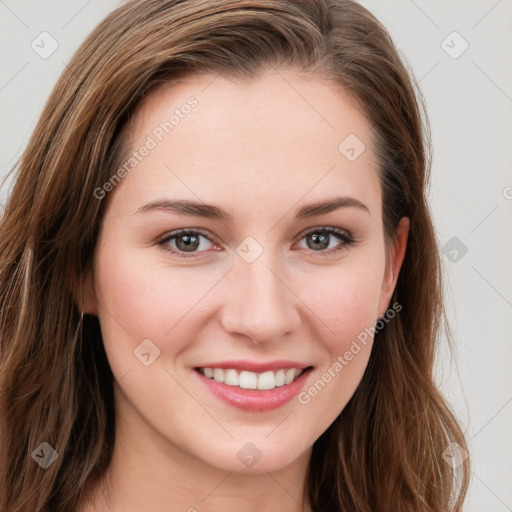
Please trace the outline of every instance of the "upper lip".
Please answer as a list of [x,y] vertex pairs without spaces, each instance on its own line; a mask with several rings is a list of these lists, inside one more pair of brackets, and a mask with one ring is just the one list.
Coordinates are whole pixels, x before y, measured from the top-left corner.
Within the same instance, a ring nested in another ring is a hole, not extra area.
[[257,373],[288,368],[292,368],[305,369],[312,365],[289,360],[278,360],[266,362],[257,362],[245,360],[233,360],[229,361],[225,361],[213,362],[198,366],[195,368],[212,368],[231,369],[251,371]]

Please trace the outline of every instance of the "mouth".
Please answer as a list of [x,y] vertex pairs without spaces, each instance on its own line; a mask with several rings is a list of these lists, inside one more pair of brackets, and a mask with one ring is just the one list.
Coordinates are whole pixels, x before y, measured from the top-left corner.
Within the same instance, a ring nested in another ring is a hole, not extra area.
[[[274,369],[269,369],[269,365],[264,365],[231,364],[237,368],[229,367],[230,363],[223,363],[209,366],[193,368],[194,372],[210,392],[225,403],[247,411],[265,411],[280,407],[294,398],[300,392],[313,368],[299,363],[292,365],[281,363],[279,368],[274,362]],[[246,368],[251,365],[251,370]]]
[[246,370],[239,370],[232,368],[226,369],[220,368],[200,367],[194,369],[207,378],[226,385],[241,388],[239,389],[259,390],[263,391],[267,390],[271,390],[275,388],[288,385],[294,381],[306,371],[313,367],[310,366],[305,368],[283,368],[276,370],[270,370],[258,373]]

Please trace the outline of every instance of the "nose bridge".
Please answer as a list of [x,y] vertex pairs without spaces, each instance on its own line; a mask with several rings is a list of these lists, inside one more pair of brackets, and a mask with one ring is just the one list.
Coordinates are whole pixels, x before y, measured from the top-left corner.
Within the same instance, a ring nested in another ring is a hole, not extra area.
[[276,259],[269,256],[268,251],[263,251],[254,261],[250,262],[242,257],[237,257],[230,277],[231,281],[224,309],[223,322],[224,328],[231,333],[243,334],[250,337],[256,342],[271,341],[291,331],[296,327],[298,320],[298,313],[294,307],[293,295],[284,283],[277,269]]

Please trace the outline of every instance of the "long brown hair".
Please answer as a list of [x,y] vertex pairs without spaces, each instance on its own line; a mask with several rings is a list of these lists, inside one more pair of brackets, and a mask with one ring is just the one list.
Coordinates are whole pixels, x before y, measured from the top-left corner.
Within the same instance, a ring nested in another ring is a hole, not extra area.
[[[109,463],[115,439],[113,377],[103,347],[98,318],[81,314],[82,282],[93,264],[94,250],[107,200],[99,200],[94,192],[111,178],[122,162],[125,127],[142,99],[152,90],[184,75],[203,70],[242,80],[256,77],[264,68],[279,66],[303,70],[341,85],[365,113],[373,128],[383,196],[383,218],[386,240],[390,244],[400,217],[409,217],[411,223],[406,254],[391,302],[402,305],[400,313],[375,334],[375,343],[362,381],[341,414],[314,444],[305,488],[314,511],[460,512],[469,485],[469,458],[455,470],[442,457],[452,442],[467,452],[464,434],[454,414],[433,381],[434,358],[443,325],[450,335],[442,299],[442,270],[438,246],[426,197],[430,171],[430,134],[423,99],[411,72],[400,58],[387,30],[364,8],[352,0],[130,0],[108,15],[84,41],[55,85],[27,147],[15,167],[17,176],[0,223],[0,419],[0,511],[5,512],[38,512],[75,510],[87,485],[103,475]],[[58,452],[56,460],[44,470],[34,462],[31,454],[45,441]]]

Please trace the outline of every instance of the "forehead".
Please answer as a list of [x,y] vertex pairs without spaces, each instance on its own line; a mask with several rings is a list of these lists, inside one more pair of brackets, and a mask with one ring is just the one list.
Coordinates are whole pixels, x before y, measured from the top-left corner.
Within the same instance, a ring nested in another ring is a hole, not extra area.
[[[131,142],[139,135],[149,132],[176,112],[183,122],[181,111],[192,96],[198,103],[189,116],[185,112],[186,125],[193,124],[200,128],[219,128],[223,131],[233,130],[245,137],[251,133],[258,133],[263,124],[267,131],[272,131],[272,125],[284,137],[305,135],[312,137],[317,133],[319,137],[333,136],[335,141],[349,129],[363,137],[372,130],[355,97],[351,95],[339,84],[312,74],[291,70],[267,70],[256,78],[240,80],[204,72],[191,74],[155,89],[141,102],[128,127]],[[299,120],[308,122],[298,124]]]
[[162,191],[162,186],[188,194],[193,193],[202,198],[213,190],[231,190],[243,197],[267,197],[270,190],[276,197],[309,195],[310,200],[341,187],[340,192],[367,195],[365,189],[375,189],[377,176],[371,137],[372,128],[358,106],[341,87],[324,79],[296,71],[267,71],[255,80],[240,81],[206,73],[189,75],[178,83],[166,85],[155,90],[141,103],[130,123],[125,141],[126,157],[150,141],[151,149],[118,188],[128,187],[144,193],[152,199]]

